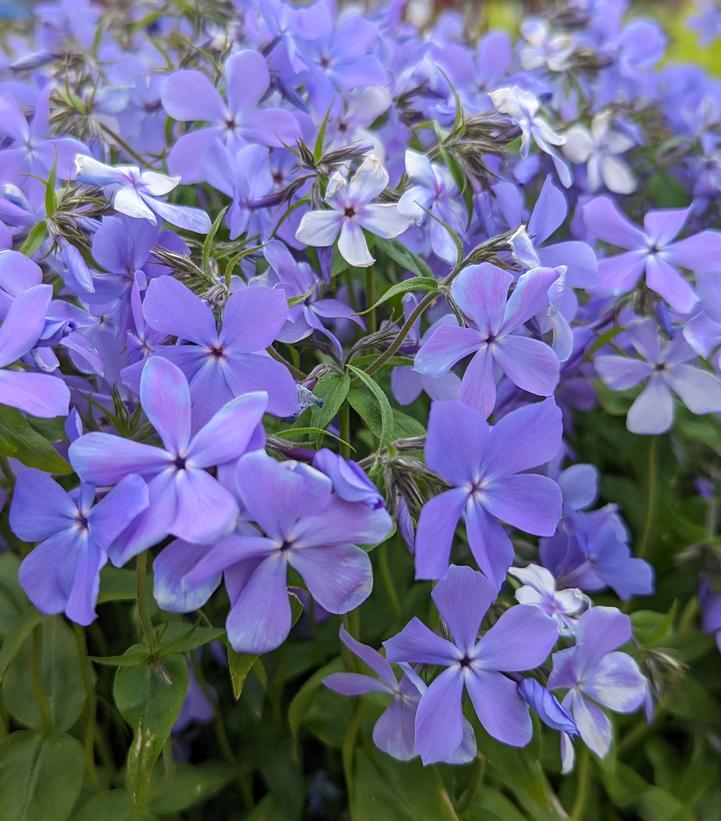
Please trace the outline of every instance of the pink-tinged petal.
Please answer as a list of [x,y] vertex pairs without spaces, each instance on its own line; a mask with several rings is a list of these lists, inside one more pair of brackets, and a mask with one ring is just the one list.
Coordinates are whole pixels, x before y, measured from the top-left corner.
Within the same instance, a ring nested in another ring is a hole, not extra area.
[[325,547],[306,547],[289,550],[288,562],[302,577],[314,599],[328,612],[340,614],[348,612],[359,606],[371,593],[373,582],[371,563],[367,553],[352,544]]
[[559,380],[560,370],[560,363],[553,349],[539,340],[513,334],[497,341],[490,349],[496,363],[511,381],[520,388],[536,395],[547,397],[553,395]]
[[475,329],[459,327],[455,325],[443,324],[436,327],[429,335],[416,355],[413,368],[417,372],[427,376],[436,377],[444,375],[461,359],[473,353],[477,352],[482,343],[482,337]]
[[31,468],[19,471],[15,485],[10,509],[9,520],[13,532],[22,540],[28,542],[37,542],[47,538],[56,533],[72,526],[78,513],[77,505],[61,486],[46,473]]
[[509,333],[519,327],[539,313],[547,311],[549,306],[548,290],[559,277],[559,272],[553,268],[534,268],[520,276],[506,306],[501,330],[504,334]]
[[37,341],[44,328],[47,312],[52,295],[52,287],[48,285],[38,285],[21,292],[11,304],[0,329],[0,368],[16,361],[29,351]]
[[652,375],[653,369],[649,362],[616,355],[601,355],[594,358],[594,367],[605,384],[613,390],[624,390],[635,386]]
[[341,625],[339,635],[342,642],[376,674],[387,687],[392,689],[397,686],[397,680],[390,664],[378,651],[373,648],[358,641]]
[[231,54],[225,61],[224,69],[226,84],[226,91],[230,110],[234,113],[254,108],[264,96],[270,84],[270,76],[266,60],[258,51],[246,49]]
[[268,412],[276,416],[285,417],[295,414],[298,410],[298,393],[295,381],[286,367],[266,354],[242,353],[229,356],[229,365],[224,372],[225,379],[233,394],[238,395],[250,392],[266,392],[268,396]]
[[344,221],[343,214],[335,210],[307,211],[303,216],[296,232],[296,239],[300,242],[310,246],[327,247],[334,243]]
[[475,644],[482,619],[496,596],[496,588],[482,574],[467,566],[450,565],[446,574],[436,585],[432,593],[433,601],[448,627],[455,643],[463,652],[468,652]]
[[674,243],[663,249],[663,256],[671,265],[686,268],[696,273],[701,273],[717,270],[719,257],[721,253],[721,232],[708,230]]
[[462,707],[462,699],[464,680],[458,666],[443,671],[430,685],[421,698],[416,714],[415,733],[416,749],[425,765],[444,761],[451,757],[462,743],[464,729]]
[[323,681],[324,685],[335,692],[345,696],[358,696],[373,692],[387,693],[388,689],[384,684],[373,678],[364,674],[352,673],[337,673],[327,676]]
[[383,642],[388,660],[392,662],[405,662],[446,666],[458,661],[461,657],[461,653],[455,645],[433,632],[415,616],[399,633]]
[[626,253],[600,260],[598,266],[600,282],[599,289],[602,293],[613,295],[620,295],[631,291],[636,285],[644,272],[649,255],[644,251],[633,250]]
[[[541,190],[528,223],[527,232],[538,246],[554,233],[564,221],[567,213],[567,205],[565,197],[561,191],[553,185],[551,176],[548,175]],[[564,147],[564,153],[569,148],[568,133],[566,133],[567,141]],[[581,161],[571,158],[575,162]]]
[[496,334],[501,325],[506,307],[507,294],[513,279],[511,274],[490,263],[483,263],[469,266],[462,270],[451,285],[451,295],[464,314],[474,322],[482,338]]
[[582,211],[584,221],[590,233],[602,240],[618,247],[629,249],[646,248],[647,242],[645,234],[625,217],[610,198],[603,196],[592,200],[585,205]]
[[479,720],[490,736],[506,744],[517,747],[523,747],[531,740],[533,728],[528,707],[519,694],[515,683],[500,673],[481,670],[472,670],[466,677],[466,687]]
[[448,567],[454,535],[468,497],[468,492],[461,487],[443,493],[429,500],[423,507],[418,522],[415,549],[415,579],[437,579],[444,575]]
[[491,414],[495,406],[497,392],[496,387],[494,361],[492,353],[492,346],[483,343],[478,351],[469,363],[463,376],[458,393],[459,401],[473,408],[485,419]]
[[220,584],[221,578],[220,571],[201,584],[187,584],[184,578],[206,554],[208,547],[175,540],[158,554],[153,563],[154,597],[159,607],[165,611],[182,613],[194,611],[203,606]]
[[247,140],[267,146],[277,147],[292,146],[301,137],[301,131],[298,122],[291,112],[280,108],[269,108],[246,113],[239,128],[243,137]]
[[[83,626],[91,624],[96,618],[95,608],[100,586],[100,574],[108,559],[106,553],[89,540],[83,540],[78,546],[77,562],[72,587],[69,594],[65,612],[69,619]],[[58,561],[66,560],[58,556]]]
[[582,674],[587,670],[593,669],[601,658],[631,640],[632,636],[632,624],[629,616],[613,607],[597,606],[590,609],[580,617],[577,623],[576,632],[576,664],[578,675]]
[[110,546],[130,524],[134,518],[144,511],[149,506],[149,495],[148,488],[145,482],[139,475],[131,474],[120,481],[92,510],[89,516],[89,524],[93,542],[106,551]]
[[368,267],[373,264],[375,260],[369,251],[363,231],[359,223],[352,219],[345,219],[342,224],[338,244],[338,249],[342,257],[351,265],[357,267]]
[[272,651],[281,645],[290,632],[291,624],[291,611],[287,591],[287,566],[281,554],[277,553],[262,561],[242,589],[231,607],[226,623],[229,641],[236,652],[249,653],[264,653]]
[[424,453],[427,466],[454,485],[460,486],[470,482],[475,478],[489,442],[491,429],[477,411],[460,402],[449,401],[447,402],[435,402],[431,405]]
[[649,211],[644,218],[644,229],[650,240],[658,246],[664,247],[673,240],[681,231],[691,211],[691,207],[683,209],[668,209]]
[[543,401],[523,406],[506,414],[491,429],[483,463],[484,475],[490,478],[512,474],[545,464],[556,456],[561,446],[562,429],[562,414],[552,398]]
[[402,214],[395,203],[366,205],[358,214],[358,221],[362,227],[377,236],[388,239],[397,237],[405,231],[411,224],[411,220]]
[[545,662],[558,637],[557,629],[554,621],[537,607],[519,604],[513,606],[502,614],[498,620],[481,638],[474,651],[475,663],[482,669],[515,672],[529,670],[539,666]]
[[599,707],[592,702],[583,698],[580,694],[574,693],[571,700],[571,711],[583,741],[596,755],[603,757],[607,754],[610,748],[612,737],[612,728],[608,718]]
[[172,534],[185,541],[201,544],[208,544],[233,531],[237,523],[239,508],[233,496],[218,481],[203,470],[186,469],[177,473],[176,484],[178,507],[174,521],[169,529]]
[[44,418],[50,418],[58,416],[67,416],[70,399],[70,393],[64,382],[59,378],[45,374],[21,372],[9,370],[0,370],[0,403],[14,407],[31,415]]
[[286,296],[283,290],[260,286],[242,288],[233,293],[226,303],[223,314],[223,328],[221,334],[221,342],[240,352],[246,353],[262,351],[273,343],[288,317],[289,310]]
[[144,411],[153,426],[158,433],[166,449],[174,456],[186,456],[190,438],[191,410],[190,391],[186,377],[180,369],[167,359],[159,357],[150,357],[144,366],[140,382],[140,400]]
[[687,364],[678,364],[668,370],[666,377],[668,383],[679,396],[689,410],[696,414],[703,414],[721,411],[721,379],[712,373]]
[[47,615],[54,615],[64,611],[71,591],[76,570],[78,555],[81,545],[77,529],[66,529],[56,533],[33,549],[25,558],[19,568],[19,582],[29,599],[38,610]]
[[689,313],[697,303],[698,299],[693,289],[680,273],[660,256],[653,255],[648,257],[646,268],[646,283],[647,287],[661,295],[672,308],[681,313]]
[[486,510],[499,519],[525,532],[543,536],[553,535],[561,515],[562,507],[562,494],[557,484],[550,477],[534,474],[518,474],[499,478],[483,491],[482,503]]
[[416,705],[394,699],[380,717],[373,728],[373,741],[377,747],[397,760],[404,761],[412,760],[417,754],[415,747],[415,729]]
[[603,657],[598,663],[586,676],[583,683],[583,692],[603,706],[620,713],[629,713],[641,706],[646,696],[647,682],[632,657],[622,652],[611,652]]
[[658,434],[666,432],[673,425],[674,411],[674,403],[672,394],[666,382],[661,377],[653,376],[631,406],[627,415],[627,427],[630,432],[640,434]]
[[82,481],[102,486],[116,484],[126,476],[135,473],[147,477],[153,476],[169,466],[168,454],[159,448],[110,434],[98,432],[93,432],[81,436],[69,446],[69,459],[74,469]]
[[226,108],[222,99],[207,77],[198,70],[180,70],[165,78],[161,85],[160,95],[163,106],[168,115],[177,121],[223,121],[226,115]]
[[497,592],[505,580],[508,570],[514,560],[514,548],[504,529],[496,522],[491,520],[480,504],[468,504],[465,515],[465,521],[469,544],[474,558],[479,568],[489,581],[494,583]]
[[224,405],[193,438],[188,451],[188,456],[194,466],[205,468],[213,467],[236,459],[245,452],[266,410],[268,399],[266,394],[262,392],[243,394]]
[[113,197],[113,206],[115,210],[130,217],[140,219],[145,219],[154,224],[157,223],[157,218],[146,202],[134,188],[129,185],[118,190]]

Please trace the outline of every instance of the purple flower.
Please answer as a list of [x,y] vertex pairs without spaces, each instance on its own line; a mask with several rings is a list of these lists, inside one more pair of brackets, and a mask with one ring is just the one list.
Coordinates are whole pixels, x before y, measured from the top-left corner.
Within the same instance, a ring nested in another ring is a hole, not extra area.
[[[585,744],[600,757],[605,757],[611,745],[611,723],[601,707],[620,713],[630,713],[642,705],[646,696],[648,684],[634,660],[625,653],[616,651],[618,647],[631,640],[632,634],[630,618],[615,608],[593,607],[578,620],[575,646],[553,654],[553,668],[548,681],[549,690],[567,690],[561,705],[571,713]],[[570,739],[564,732],[561,738],[561,744],[564,774],[573,768],[574,754]]]
[[510,299],[507,293],[514,279],[511,274],[490,263],[483,263],[466,267],[454,281],[450,291],[453,300],[476,327],[460,327],[448,324],[440,325],[424,342],[415,359],[414,369],[425,376],[438,377],[445,373],[462,358],[472,354],[461,384],[459,399],[488,417],[493,410],[496,399],[496,366],[519,388],[541,396],[551,396],[558,382],[560,368],[558,358],[550,347],[543,342],[517,332],[532,317],[548,307],[548,289],[560,276],[556,270],[539,267],[520,276]]
[[691,211],[691,207],[684,209],[667,209],[647,212],[644,218],[644,230],[639,229],[625,217],[608,197],[599,197],[583,206],[584,222],[596,237],[615,246],[628,249],[626,253],[605,258],[599,262],[602,292],[613,295],[625,294],[634,289],[644,273],[646,286],[659,295],[676,311],[685,314],[692,310],[698,300],[693,289],[679,271],[679,267],[688,269],[696,273],[712,268],[721,251],[721,232],[706,230],[682,240],[674,241],[682,229]]
[[553,694],[535,679],[526,676],[518,686],[519,694],[528,705],[534,709],[544,724],[555,730],[565,733],[569,736],[575,736],[579,734],[578,729],[572,717],[560,703]]
[[8,308],[0,330],[0,404],[11,406],[35,416],[48,418],[67,415],[70,397],[69,390],[61,379],[45,374],[13,370],[6,368],[28,354],[38,341],[44,329],[52,292],[51,285],[35,285],[19,293]]
[[467,691],[479,720],[489,735],[511,746],[525,746],[532,737],[532,724],[527,705],[520,697],[516,682],[504,674],[532,669],[544,663],[557,638],[554,622],[536,608],[517,605],[504,612],[493,626],[478,640],[478,633],[482,619],[495,599],[495,588],[479,573],[469,568],[452,565],[433,591],[432,597],[451,635],[450,641],[433,632],[417,618],[413,618],[401,632],[384,642],[389,660],[445,667],[423,694],[416,714],[415,745],[425,765],[445,760],[457,750],[463,738],[462,695]]
[[545,568],[533,563],[524,568],[514,567],[509,568],[508,573],[523,583],[515,592],[515,598],[521,604],[538,607],[556,622],[559,634],[573,634],[577,617],[591,606],[590,598],[577,589],[557,590],[556,581],[552,573]]
[[398,211],[420,226],[429,214],[437,219],[430,218],[429,236],[431,248],[436,255],[450,264],[456,264],[458,251],[449,231],[437,221],[444,221],[459,235],[463,234],[467,220],[466,210],[459,198],[459,191],[449,170],[435,163],[431,163],[427,156],[408,149],[405,154],[405,167],[412,186],[403,194],[398,204]]
[[703,631],[707,633],[715,636],[716,645],[721,653],[721,593],[715,593],[709,588],[708,583],[704,580],[699,595],[702,611],[702,621],[701,626]]
[[228,536],[207,549],[175,542],[161,553],[155,564],[156,598],[163,608],[182,612],[202,605],[224,575],[231,605],[226,624],[230,643],[238,652],[263,653],[276,649],[286,639],[291,627],[291,610],[288,598],[288,568],[293,568],[304,581],[312,597],[329,613],[345,613],[361,604],[372,591],[372,569],[367,553],[356,544],[377,545],[391,531],[391,521],[384,508],[373,509],[366,504],[347,502],[334,492],[331,479],[308,465],[291,462],[279,463],[260,450],[239,459],[235,475],[235,487],[248,523],[235,535]]
[[327,448],[323,448],[314,454],[312,465],[317,469],[328,476],[332,481],[334,490],[341,498],[349,502],[356,502],[366,504],[375,510],[384,507],[385,503],[383,498],[376,487],[370,480],[357,462],[345,459]]
[[166,359],[152,356],[145,364],[140,381],[140,400],[143,410],[160,437],[163,447],[158,447],[102,432],[86,433],[70,445],[68,457],[82,481],[104,486],[116,484],[129,475],[138,474],[148,481],[149,507],[108,551],[113,564],[120,565],[170,534],[194,543],[206,544],[235,529],[239,509],[234,497],[207,469],[233,461],[244,453],[260,423],[267,404],[267,395],[261,392],[246,394],[228,402],[191,438],[191,401],[188,383],[182,371]]
[[198,208],[170,204],[159,198],[176,188],[180,182],[180,176],[172,177],[152,171],[143,171],[137,166],[124,165],[113,167],[100,162],[89,156],[78,153],[75,158],[75,179],[84,184],[101,186],[106,189],[108,196],[112,196],[113,207],[119,212],[134,218],[145,219],[155,224],[158,217],[174,225],[196,233],[207,233],[211,227],[211,221],[207,214]]
[[647,383],[628,411],[627,426],[629,431],[639,434],[657,434],[666,432],[673,424],[674,412],[673,391],[694,414],[703,414],[721,411],[721,380],[715,374],[687,364],[697,356],[680,334],[661,348],[657,326],[651,318],[632,325],[628,332],[630,342],[643,359],[612,355],[599,355],[594,360],[594,364],[605,385],[614,390],[623,390]]
[[304,214],[296,233],[296,238],[307,245],[322,247],[332,246],[339,234],[338,251],[351,266],[368,267],[375,262],[369,251],[363,229],[383,238],[395,238],[409,227],[411,220],[402,214],[395,203],[373,203],[387,186],[389,181],[388,175],[378,159],[372,155],[367,157],[349,181],[339,172],[335,172],[328,184],[324,200],[332,207],[328,210],[310,211]]
[[242,50],[229,56],[223,65],[227,103],[205,75],[195,69],[185,69],[175,72],[166,78],[161,87],[162,104],[169,116],[178,121],[204,121],[210,125],[182,135],[174,145],[168,158],[168,166],[172,173],[181,175],[185,182],[195,182],[203,178],[202,161],[206,152],[216,140],[222,140],[234,153],[247,142],[259,143],[269,146],[293,145],[300,134],[297,121],[290,112],[280,108],[257,108],[270,86],[270,76],[266,61],[260,53],[252,50]]
[[275,340],[288,315],[287,301],[282,290],[263,287],[239,287],[228,299],[223,310],[220,331],[210,307],[179,281],[171,277],[161,277],[150,282],[143,305],[145,321],[155,332],[176,336],[181,344],[155,347],[154,353],[176,362],[188,377],[193,401],[193,422],[196,427],[205,423],[216,411],[233,398],[248,392],[262,390],[268,393],[268,412],[287,417],[299,409],[295,382],[285,366],[271,358],[265,351]]
[[461,402],[434,402],[431,408],[425,447],[426,465],[453,486],[425,504],[419,517],[415,557],[416,577],[426,579],[440,578],[445,573],[458,520],[463,514],[471,551],[479,567],[497,590],[501,585],[514,557],[513,547],[500,522],[505,522],[523,531],[539,535],[552,535],[561,515],[561,493],[557,484],[549,477],[525,471],[547,462],[555,456],[561,444],[562,428],[560,411],[551,399],[509,412],[494,426],[490,426],[476,411]]
[[69,619],[86,626],[94,620],[101,570],[107,561],[110,546],[148,505],[148,489],[142,478],[136,475],[127,476],[94,506],[95,488],[85,484],[69,494],[48,475],[38,470],[25,469],[17,477],[10,514],[10,524],[17,537],[29,542],[40,542],[22,562],[19,572],[20,583],[34,605],[44,614],[65,613]]

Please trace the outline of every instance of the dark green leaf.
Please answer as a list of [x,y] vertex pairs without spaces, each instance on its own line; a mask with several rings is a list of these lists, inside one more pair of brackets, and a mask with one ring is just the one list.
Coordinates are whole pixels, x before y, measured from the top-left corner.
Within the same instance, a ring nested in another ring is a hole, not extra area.
[[357,315],[362,315],[367,313],[384,303],[395,297],[409,292],[418,291],[434,291],[438,289],[438,280],[432,277],[417,276],[412,278],[404,280],[393,285],[385,291],[381,297],[370,307],[363,311],[359,311]]
[[176,771],[163,790],[152,802],[151,809],[159,815],[173,814],[181,812],[217,793],[232,777],[232,770],[226,765],[219,763],[209,763],[196,766],[181,763],[177,765]]
[[0,681],[2,681],[10,664],[35,626],[41,622],[44,616],[33,608],[29,608],[17,615],[14,621],[7,626],[7,634],[0,649]]
[[44,219],[35,224],[24,241],[19,250],[23,254],[31,258],[44,242],[47,236],[47,224]]
[[380,251],[397,263],[403,269],[415,273],[417,276],[428,279],[435,279],[432,271],[425,261],[411,251],[397,239],[385,239],[378,237],[374,237],[375,245],[376,249]]
[[238,653],[228,646],[227,653],[228,666],[231,680],[234,697],[236,701],[241,697],[247,676],[259,657],[254,654]]
[[114,789],[100,791],[91,797],[72,818],[72,821],[156,821],[157,816],[147,811],[135,809],[131,794],[125,790]]
[[348,374],[335,371],[329,371],[320,378],[314,390],[314,394],[323,402],[321,407],[316,406],[311,409],[310,422],[311,426],[319,428],[326,428],[339,411],[348,394],[350,386],[350,378]]
[[158,632],[160,641],[159,649],[162,656],[174,653],[186,653],[225,636],[225,630],[221,628],[212,628],[195,625],[191,625],[186,622],[171,622],[159,626]]
[[107,566],[102,570],[98,604],[117,601],[135,601],[137,594],[137,579],[135,571]]
[[[348,365],[348,369],[367,387],[376,401],[380,414],[380,424],[378,428],[373,431],[380,441],[381,446],[387,444],[392,440],[393,432],[393,412],[388,399],[385,393],[374,379],[358,368],[352,365]],[[349,400],[353,406],[360,414],[364,419],[363,414],[353,402],[349,394]]]
[[64,474],[73,472],[71,466],[60,456],[47,439],[32,427],[26,416],[16,409],[0,404],[0,449],[3,443],[10,443],[12,448],[9,452],[5,451],[4,455],[12,456],[27,465],[52,473]]

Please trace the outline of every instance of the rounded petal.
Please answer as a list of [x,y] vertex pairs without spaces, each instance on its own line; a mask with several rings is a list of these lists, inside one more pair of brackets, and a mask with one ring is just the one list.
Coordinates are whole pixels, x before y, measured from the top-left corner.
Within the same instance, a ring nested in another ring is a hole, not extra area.
[[343,215],[335,210],[320,210],[318,211],[309,211],[304,214],[296,231],[296,239],[300,242],[312,246],[327,247],[334,243],[343,223]]
[[288,562],[302,577],[314,599],[328,612],[340,614],[348,612],[359,606],[370,595],[373,584],[373,576],[370,560],[367,553],[352,544],[326,547],[304,547],[289,551]]
[[481,622],[488,609],[496,597],[495,587],[480,573],[467,566],[450,565],[446,574],[436,585],[432,593],[433,601],[448,627],[455,643],[461,649],[467,652],[475,645]]
[[642,434],[658,434],[666,432],[673,425],[674,409],[673,397],[669,388],[665,381],[658,377],[652,377],[647,385],[636,399],[629,410],[627,417],[627,429],[633,433]]
[[78,506],[62,487],[46,473],[31,468],[19,471],[15,485],[9,516],[10,525],[14,533],[22,540],[28,542],[37,542],[72,526],[78,513]]
[[466,678],[466,687],[479,720],[486,731],[494,738],[506,744],[517,747],[523,747],[531,741],[533,727],[528,707],[518,694],[517,685],[508,678],[500,673],[474,669]]
[[182,121],[222,121],[226,114],[226,108],[222,99],[207,77],[198,70],[181,70],[175,72],[164,79],[161,85],[160,94],[161,101],[165,110],[172,119]]
[[557,629],[554,621],[537,607],[519,604],[513,606],[504,612],[493,626],[485,633],[474,649],[475,665],[484,670],[495,670],[515,672],[529,670],[539,666],[545,662],[558,637]]
[[464,679],[458,668],[454,667],[443,671],[431,684],[421,698],[416,715],[415,740],[416,749],[425,765],[447,760],[456,752],[463,740],[464,729],[462,707],[462,699]]
[[370,267],[375,261],[368,248],[366,240],[361,227],[359,223],[352,219],[344,219],[341,227],[338,245],[338,249],[342,257],[351,265],[357,267]]
[[151,423],[159,435],[167,451],[174,455],[186,456],[190,437],[191,409],[190,391],[187,379],[180,369],[167,359],[160,357],[150,357],[143,368],[140,383],[140,399],[142,407]]
[[424,506],[419,517],[415,546],[415,579],[437,579],[444,575],[448,567],[454,535],[460,518],[466,505],[468,494],[463,488],[457,488],[443,493],[429,500]]
[[486,510],[498,519],[526,532],[542,536],[550,536],[554,534],[562,512],[562,494],[556,482],[546,476],[534,474],[517,474],[512,476],[500,477],[483,491],[481,502]]

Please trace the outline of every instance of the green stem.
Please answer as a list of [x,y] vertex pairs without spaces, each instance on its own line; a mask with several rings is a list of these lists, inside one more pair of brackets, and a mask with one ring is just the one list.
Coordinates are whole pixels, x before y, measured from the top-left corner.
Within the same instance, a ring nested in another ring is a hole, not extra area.
[[649,444],[648,463],[648,474],[647,497],[646,514],[644,527],[636,554],[638,558],[643,558],[649,547],[654,527],[657,503],[657,476],[658,436],[653,435]]
[[94,742],[96,727],[96,717],[97,701],[92,676],[92,665],[88,658],[87,646],[84,629],[75,623],[73,627],[81,665],[82,677],[86,696],[85,717],[85,724],[83,734],[83,738],[86,766],[89,777],[95,789],[100,789],[100,783],[97,772],[94,753]]
[[1,691],[0,693],[0,740],[9,734],[9,716]]
[[32,636],[32,686],[35,699],[40,716],[43,732],[45,736],[49,736],[52,732],[52,720],[49,703],[42,682],[42,641],[41,624],[34,629]]
[[579,757],[579,765],[577,783],[576,796],[570,818],[570,821],[581,821],[585,817],[586,809],[586,804],[590,783],[590,756],[587,748],[582,747]]
[[378,564],[381,575],[395,618],[399,619],[401,615],[401,603],[395,587],[390,566],[388,552],[391,544],[387,543],[378,548]]
[[370,334],[375,333],[377,329],[377,323],[376,310],[372,307],[375,303],[376,299],[375,294],[375,281],[373,267],[371,266],[366,269],[366,304],[369,311],[367,315],[367,327]]
[[459,799],[457,807],[457,812],[462,813],[469,808],[483,782],[485,771],[485,759],[482,755],[478,754],[474,762],[474,765],[466,789]]
[[301,381],[307,378],[305,374],[289,362],[276,350],[271,346],[266,349],[266,352],[277,361],[284,365],[290,371],[294,378]]
[[430,304],[437,298],[437,292],[429,292],[417,305],[410,315],[389,347],[372,362],[367,369],[366,372],[370,377],[379,370],[398,350],[407,336],[413,328],[417,320]]
[[136,566],[137,598],[138,614],[143,636],[153,658],[157,652],[157,647],[155,633],[152,622],[147,607],[147,597],[146,590],[148,559],[149,551],[144,551],[138,555]]
[[353,717],[343,741],[342,748],[342,756],[343,768],[348,792],[349,796],[352,792],[354,779],[353,774],[354,755],[356,743],[364,715],[366,704],[363,700],[358,700],[355,705]]
[[350,458],[350,405],[346,400],[342,405],[339,412],[339,421],[341,442],[339,446],[341,456],[347,459]]

